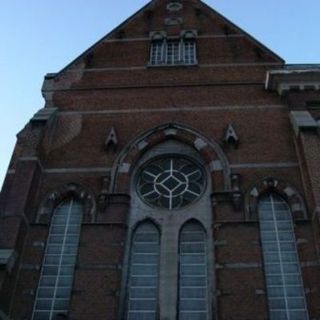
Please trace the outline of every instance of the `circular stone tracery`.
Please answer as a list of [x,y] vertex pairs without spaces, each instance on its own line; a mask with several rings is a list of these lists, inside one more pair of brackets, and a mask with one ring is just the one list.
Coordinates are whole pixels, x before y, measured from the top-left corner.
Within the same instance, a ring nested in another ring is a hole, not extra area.
[[203,170],[196,164],[190,160],[179,158],[167,158],[165,159],[158,159],[148,164],[140,173],[138,181],[138,190],[140,195],[145,202],[151,205],[171,210],[183,207],[197,200],[201,195],[204,188],[205,182]]

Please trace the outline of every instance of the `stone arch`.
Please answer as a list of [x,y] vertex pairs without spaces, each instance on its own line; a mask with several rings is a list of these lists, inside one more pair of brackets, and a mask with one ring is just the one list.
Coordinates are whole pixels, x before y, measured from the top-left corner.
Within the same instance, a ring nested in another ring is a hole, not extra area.
[[128,193],[130,181],[130,176],[136,163],[146,151],[155,146],[170,139],[173,139],[186,144],[197,150],[209,169],[214,181],[214,189],[219,190],[230,190],[230,171],[229,162],[225,154],[219,144],[213,140],[208,138],[198,131],[187,126],[175,123],[167,123],[148,130],[144,132],[135,138],[122,149],[113,165],[111,176],[110,192],[124,193]]
[[141,225],[145,223],[149,223],[153,225],[158,230],[160,237],[161,235],[161,227],[159,223],[154,219],[152,217],[149,217],[142,219],[136,222],[131,228],[131,233],[134,234],[137,229]]
[[179,233],[180,233],[183,228],[188,224],[193,223],[198,224],[207,234],[207,230],[206,228],[201,221],[195,218],[190,218],[192,219],[188,219],[180,226]]
[[83,221],[90,222],[94,221],[94,215],[96,211],[96,204],[94,195],[88,190],[80,184],[73,183],[70,183],[59,186],[52,191],[47,194],[44,199],[40,205],[36,218],[36,223],[45,223],[49,224],[51,219],[52,214],[55,209],[58,205],[69,197],[73,197],[82,203],[84,207]]
[[277,194],[283,198],[288,204],[291,210],[292,215],[294,220],[307,218],[307,213],[305,205],[303,198],[296,189],[296,188],[287,182],[277,178],[271,177],[266,177],[258,182],[248,190],[246,194],[245,203],[245,208],[246,220],[258,220],[258,207],[257,209],[259,198],[264,194],[273,192]]

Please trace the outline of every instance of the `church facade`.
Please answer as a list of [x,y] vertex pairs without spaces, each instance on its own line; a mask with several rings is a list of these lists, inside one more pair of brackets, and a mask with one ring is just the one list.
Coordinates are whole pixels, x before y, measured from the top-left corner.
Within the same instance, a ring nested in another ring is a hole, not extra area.
[[56,74],[46,74],[42,90],[46,106],[37,112],[17,136],[17,142],[1,192],[0,205],[0,318],[16,320],[87,319],[168,320],[295,320],[320,319],[320,130],[320,67],[312,65],[290,65],[247,33],[199,0],[153,0]]

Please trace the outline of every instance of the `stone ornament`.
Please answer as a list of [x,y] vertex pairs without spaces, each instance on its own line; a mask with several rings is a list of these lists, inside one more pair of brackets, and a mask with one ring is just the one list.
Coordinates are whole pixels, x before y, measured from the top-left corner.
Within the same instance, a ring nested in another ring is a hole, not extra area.
[[225,144],[232,146],[236,148],[238,147],[239,143],[239,139],[237,134],[232,124],[229,124],[227,128],[225,133],[224,140]]
[[178,2],[171,2],[167,4],[167,7],[166,7],[169,12],[175,12],[180,11],[183,7],[182,3]]
[[107,137],[105,141],[105,145],[107,150],[109,150],[111,148],[115,151],[118,145],[118,140],[117,135],[115,131],[114,127],[111,127],[111,128]]

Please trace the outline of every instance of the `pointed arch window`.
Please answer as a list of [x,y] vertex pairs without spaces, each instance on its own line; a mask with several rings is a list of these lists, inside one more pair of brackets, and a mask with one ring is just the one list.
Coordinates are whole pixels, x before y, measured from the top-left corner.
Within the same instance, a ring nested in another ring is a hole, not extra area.
[[183,227],[180,234],[179,245],[179,258],[180,262],[179,267],[179,320],[208,320],[208,286],[207,263],[207,247],[206,234],[202,227],[199,223],[191,221],[184,226]]
[[286,201],[276,194],[272,193],[260,197],[258,205],[261,239],[262,243],[269,308],[270,320],[279,320],[283,319],[288,320],[296,319],[303,320],[307,320],[308,316],[303,285],[298,256],[291,212]]
[[150,222],[144,222],[138,226],[133,235],[130,257],[129,276],[127,290],[127,320],[153,320],[157,319],[158,292],[159,270],[160,238],[159,230]]
[[49,233],[44,256],[33,312],[32,320],[51,320],[60,315],[65,315],[68,313],[73,281],[74,270],[78,251],[81,223],[82,219],[83,207],[79,202],[74,199],[68,199],[59,205],[55,210],[53,214],[50,226]]

